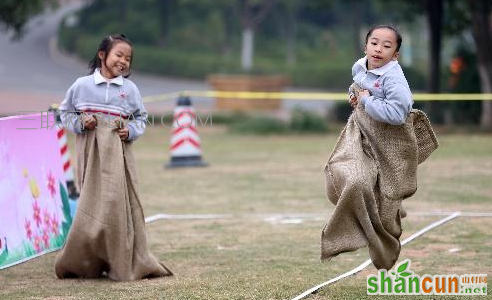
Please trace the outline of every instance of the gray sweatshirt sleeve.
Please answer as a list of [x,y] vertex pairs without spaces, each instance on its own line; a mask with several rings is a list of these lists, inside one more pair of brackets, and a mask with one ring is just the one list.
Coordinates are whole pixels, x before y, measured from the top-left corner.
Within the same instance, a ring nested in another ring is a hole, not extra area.
[[363,97],[361,100],[367,113],[374,119],[378,121],[388,123],[392,125],[399,125],[404,124],[413,102],[411,93],[407,83],[396,76],[389,76],[384,84],[384,98],[380,98],[373,96]]
[[72,101],[77,83],[76,81],[69,89],[66,93],[66,95],[62,103],[59,108],[60,116],[62,122],[62,126],[67,129],[75,133],[79,134],[83,132],[81,124],[81,116],[77,113]]
[[[352,76],[353,79],[357,73],[357,63],[353,63],[355,64],[353,65],[351,70]],[[348,100],[350,103],[350,99],[352,95],[355,95],[351,89],[350,90],[350,86],[349,85],[348,92],[348,96],[349,94]]]
[[135,93],[136,101],[138,108],[132,113],[133,119],[132,121],[128,122],[127,126],[129,130],[128,141],[132,141],[135,140],[143,134],[146,128],[146,123],[148,114],[143,104],[141,95],[135,86]]

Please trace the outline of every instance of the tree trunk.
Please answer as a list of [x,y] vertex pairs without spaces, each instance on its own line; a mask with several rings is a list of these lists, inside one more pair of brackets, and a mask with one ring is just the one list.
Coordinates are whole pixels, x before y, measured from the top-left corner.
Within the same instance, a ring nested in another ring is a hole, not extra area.
[[285,24],[287,25],[286,36],[286,51],[287,49],[286,61],[289,66],[292,66],[296,64],[296,46],[297,38],[296,40],[297,32],[297,12],[296,10],[289,12],[289,24]]
[[256,3],[254,1],[246,0],[240,0],[236,3],[239,4],[240,14],[242,26],[242,41],[241,60],[241,64],[243,71],[251,71],[253,66],[254,48],[254,34],[259,25],[267,15],[271,9],[275,0],[263,0]]
[[159,46],[164,47],[166,46],[168,42],[170,23],[170,16],[172,12],[172,9],[173,1],[169,0],[160,0],[158,6],[159,11],[160,15],[160,27]]
[[233,52],[232,43],[233,45],[234,29],[234,25],[236,20],[233,14],[235,9],[231,8],[227,8],[223,17],[225,21],[225,36],[224,43],[222,46],[222,56],[225,57],[231,57]]
[[297,33],[297,25],[298,13],[300,4],[300,0],[293,0],[284,2],[280,8],[273,12],[272,16],[279,31],[280,36],[285,42],[285,59],[286,65],[291,66],[295,66],[297,59],[296,55]]
[[362,23],[361,25],[362,13],[362,3],[359,1],[354,1],[350,4],[352,4],[352,9],[351,18],[349,18],[349,21],[352,25],[352,31],[353,31],[352,35],[354,39],[353,38],[354,56],[354,60],[356,60],[360,57],[364,50],[363,46],[361,44],[361,38],[360,40],[361,31]]
[[443,4],[442,0],[426,0],[427,10],[427,16],[429,24],[430,34],[430,57],[428,85],[428,91],[432,93],[436,93],[440,91],[440,74],[441,60],[440,62],[442,39],[442,34]]
[[[427,12],[427,17],[429,25],[430,37],[430,54],[429,73],[427,87],[428,92],[432,93],[436,93],[440,92],[441,68],[441,63],[440,56],[441,58],[442,38],[443,16],[443,0],[426,0],[425,4]],[[442,122],[442,105],[439,103],[428,102],[427,108],[429,115],[433,118],[437,118],[436,122]]]
[[127,20],[128,10],[128,1],[126,0],[122,0],[120,1],[121,15],[120,21],[123,25]]
[[254,32],[253,28],[249,27],[245,27],[244,29],[243,27],[242,38],[241,64],[242,68],[245,71],[251,71],[251,70],[253,66],[254,36]]
[[[491,21],[492,5],[489,0],[468,0],[472,16],[472,29],[477,51],[478,72],[480,77],[481,91],[483,93],[492,93],[492,25]],[[492,130],[492,101],[482,101],[482,107],[480,123],[482,129],[488,130]]]

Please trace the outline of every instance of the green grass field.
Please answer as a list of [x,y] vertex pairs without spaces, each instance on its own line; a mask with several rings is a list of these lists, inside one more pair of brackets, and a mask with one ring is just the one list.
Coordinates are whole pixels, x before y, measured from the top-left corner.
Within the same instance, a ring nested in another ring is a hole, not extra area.
[[[326,263],[320,263],[320,232],[333,207],[325,197],[323,168],[339,133],[324,135],[249,136],[228,134],[224,127],[200,128],[205,161],[211,165],[206,168],[164,170],[163,165],[168,162],[169,132],[161,128],[149,128],[146,134],[134,146],[139,169],[141,194],[146,216],[162,213],[173,214],[234,214],[231,218],[211,220],[159,220],[147,225],[151,251],[176,273],[174,277],[132,282],[114,282],[107,280],[57,280],[53,268],[55,254],[49,254],[20,265],[0,271],[0,299],[217,299],[290,299],[313,286],[337,276],[357,266],[368,258],[367,248],[341,255]],[[417,215],[417,212],[442,211],[466,211],[479,212],[492,211],[492,135],[455,134],[438,136],[442,146],[419,168],[419,187],[416,195],[403,203],[409,214],[403,221],[404,238],[442,217]],[[455,274],[492,273],[492,235],[490,230],[492,218],[470,218],[460,217],[433,230],[404,247],[399,260],[412,259],[411,269],[418,274]],[[377,272],[372,265],[360,273],[329,286],[306,299],[374,299],[366,294],[366,276]],[[302,223],[284,223],[265,218],[274,213],[314,214],[320,217],[302,219]],[[401,299],[432,299],[424,296],[405,296]],[[465,299],[461,297],[440,296],[444,299]],[[74,150],[72,137],[70,144]]]

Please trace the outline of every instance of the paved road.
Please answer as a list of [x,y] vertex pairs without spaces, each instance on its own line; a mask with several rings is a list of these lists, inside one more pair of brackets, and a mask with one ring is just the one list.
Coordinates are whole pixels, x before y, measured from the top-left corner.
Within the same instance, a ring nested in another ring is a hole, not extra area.
[[[10,33],[0,32],[0,115],[15,114],[20,111],[35,111],[46,110],[50,104],[60,102],[69,86],[79,77],[87,74],[87,63],[60,53],[56,48],[56,33],[59,23],[64,15],[77,8],[81,5],[79,1],[67,4],[55,11],[49,11],[31,20],[27,27],[27,34],[19,41],[11,41]],[[138,86],[143,96],[183,90],[205,90],[209,88],[204,81],[182,80],[134,73],[131,78]],[[168,109],[175,104],[168,101],[167,103],[149,104],[150,108],[158,109],[164,107]],[[209,98],[204,105],[211,106],[214,102]]]
[[[68,87],[79,77],[87,74],[87,62],[83,62],[58,51],[56,45],[56,34],[58,26],[63,16],[80,7],[83,2],[75,0],[76,1],[68,1],[56,11],[49,11],[31,20],[28,25],[26,35],[19,41],[15,42],[10,39],[10,33],[0,32],[0,116],[17,114],[21,111],[45,111],[51,103],[60,103]],[[206,90],[210,89],[206,82],[147,75],[134,72],[131,78],[138,86],[143,96],[186,90]],[[300,104],[307,108],[319,111],[331,104],[316,102],[284,101],[282,107],[284,112],[296,105]],[[170,112],[174,106],[174,101],[146,104],[148,111],[155,113]],[[196,109],[212,110],[214,103],[214,99],[193,99]]]

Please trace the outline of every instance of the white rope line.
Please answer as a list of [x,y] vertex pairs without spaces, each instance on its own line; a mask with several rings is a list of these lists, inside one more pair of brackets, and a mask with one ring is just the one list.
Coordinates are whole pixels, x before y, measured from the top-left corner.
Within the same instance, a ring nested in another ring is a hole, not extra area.
[[[371,258],[357,267],[335,278],[320,284],[304,292],[296,297],[290,300],[299,300],[307,296],[316,292],[323,287],[340,280],[351,275],[355,274],[359,272],[371,264]],[[421,235],[428,231],[449,221],[461,215],[461,212],[455,212],[448,216],[427,226],[421,230],[407,238],[401,243],[402,246],[410,242]]]
[[[492,212],[460,212],[460,217],[492,217]],[[436,211],[434,212],[420,212],[412,213],[410,212],[411,215],[424,216],[437,216],[448,215],[452,213],[453,212],[444,212]]]
[[462,215],[462,213],[460,212],[455,212],[453,213],[447,217],[435,222],[431,224],[419,231],[415,233],[409,237],[404,240],[401,244],[403,246],[409,243],[413,240],[426,232],[447,222],[457,217]]

